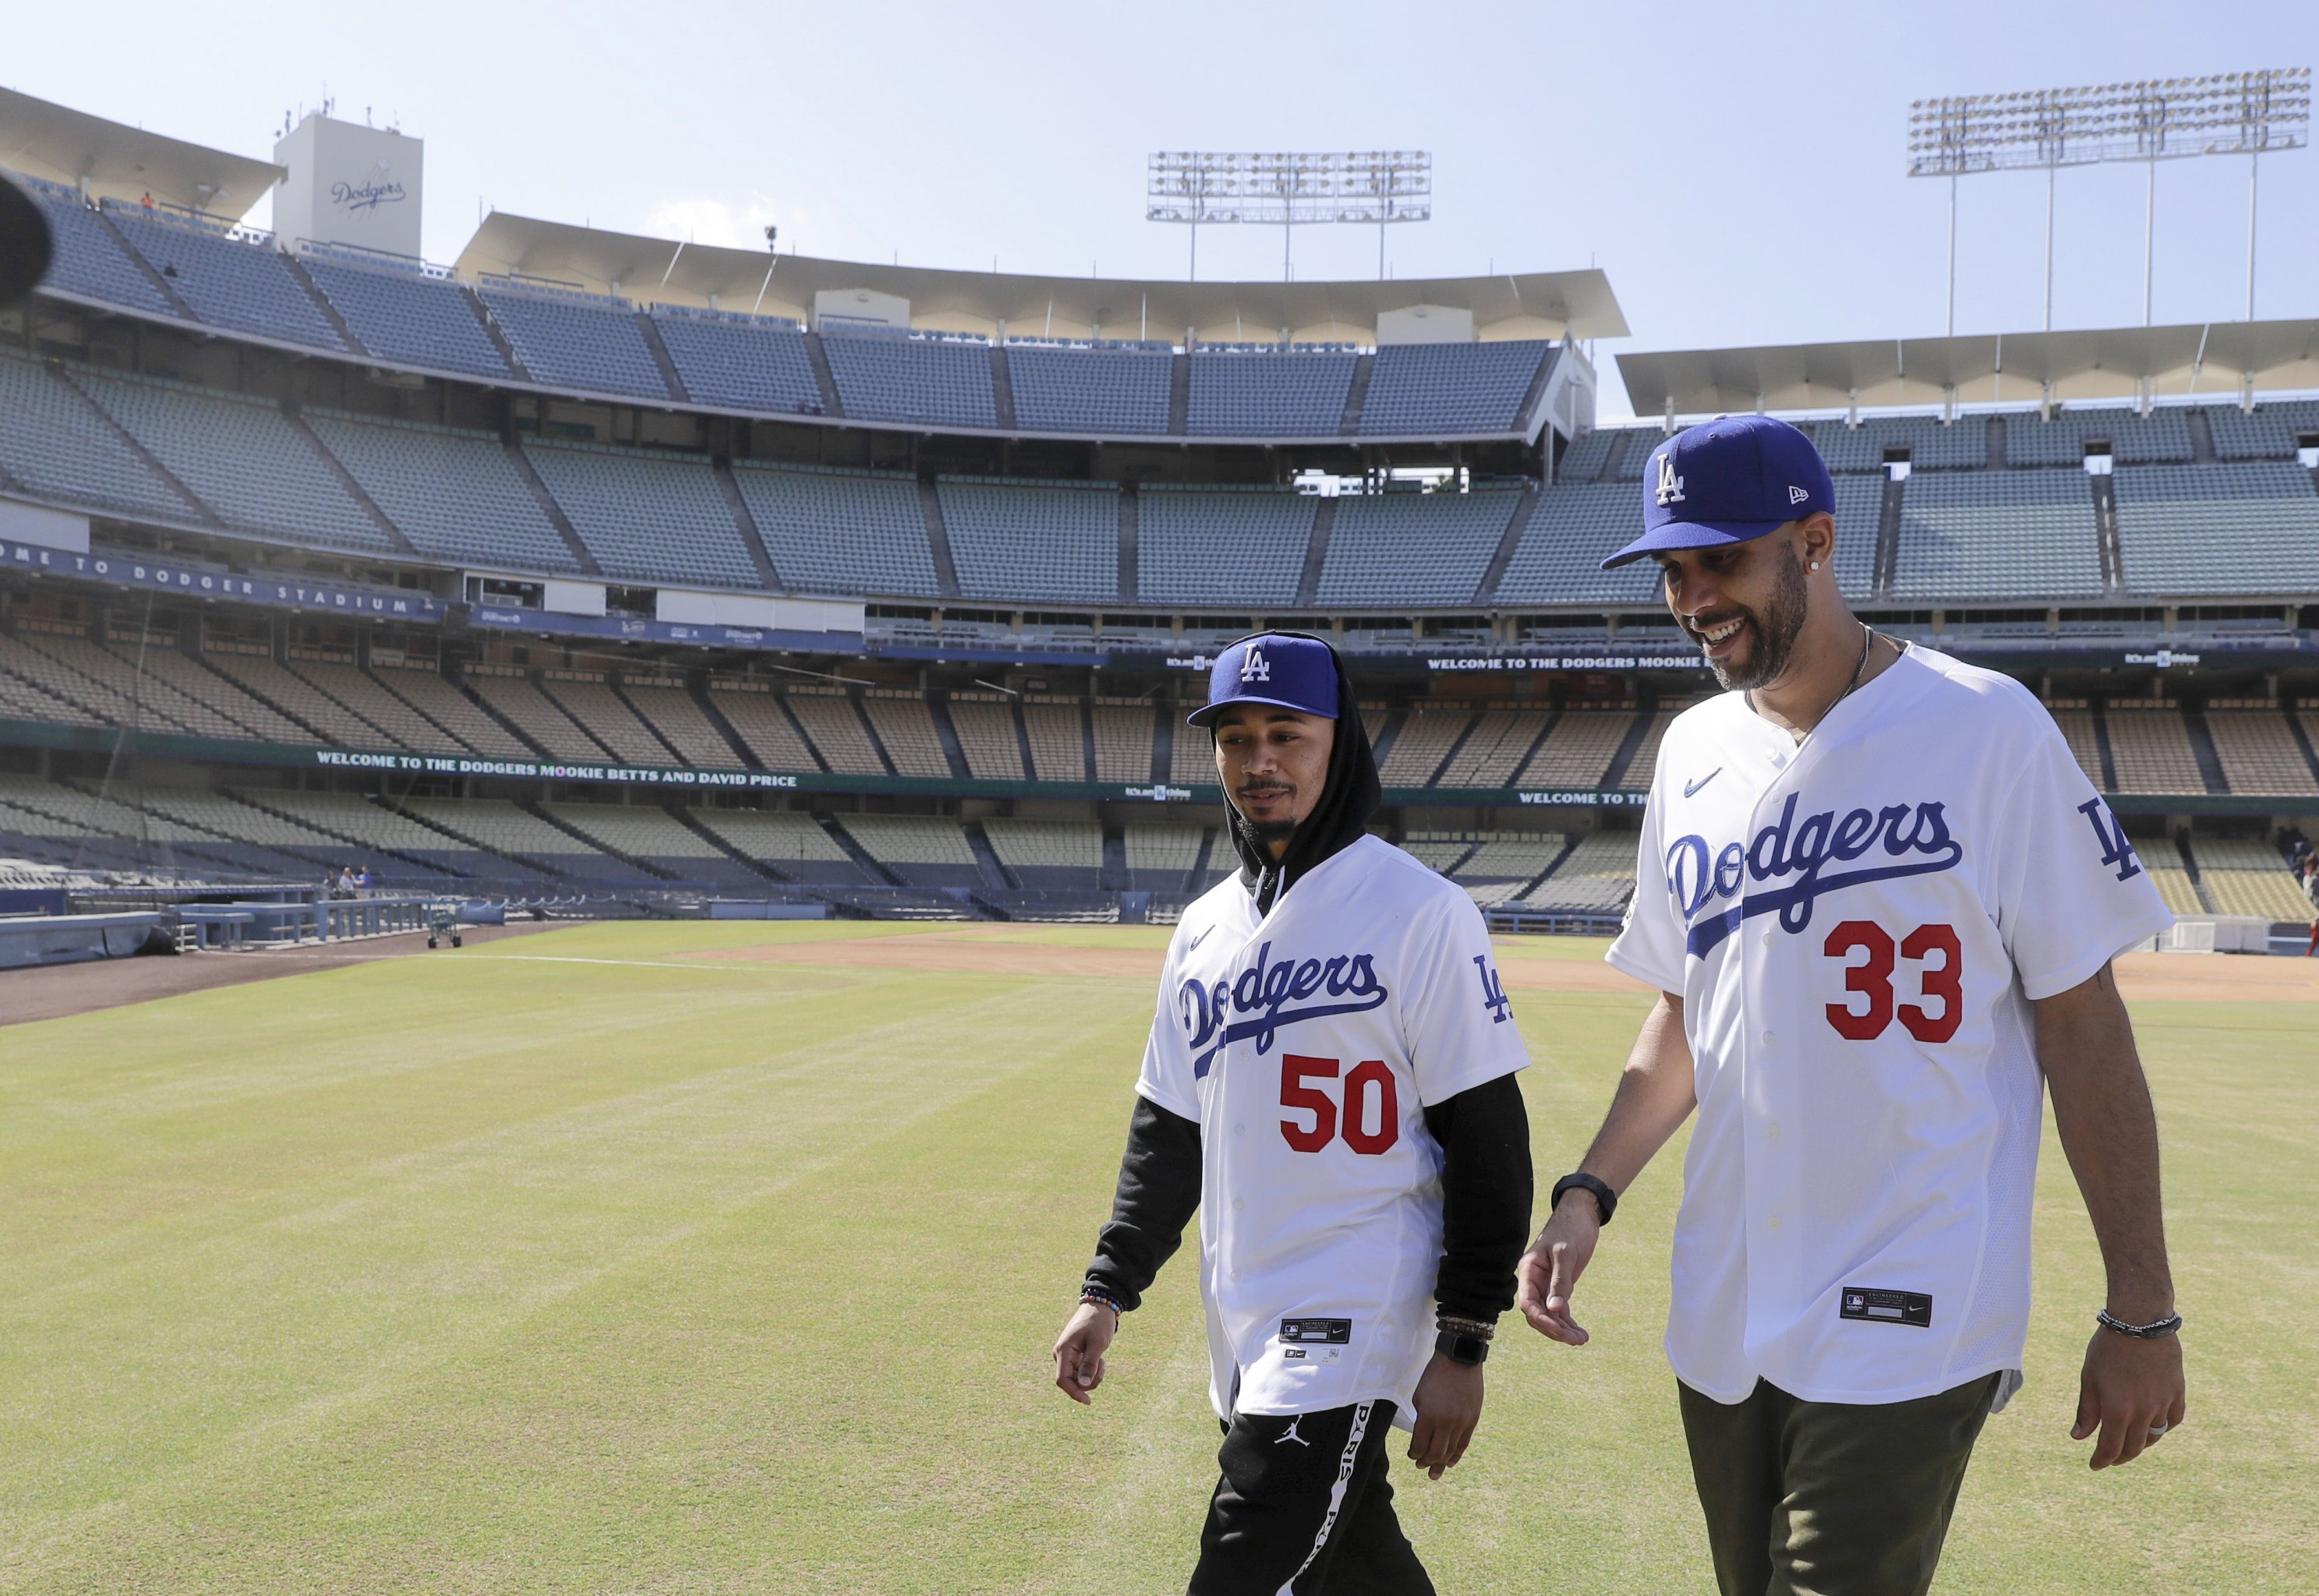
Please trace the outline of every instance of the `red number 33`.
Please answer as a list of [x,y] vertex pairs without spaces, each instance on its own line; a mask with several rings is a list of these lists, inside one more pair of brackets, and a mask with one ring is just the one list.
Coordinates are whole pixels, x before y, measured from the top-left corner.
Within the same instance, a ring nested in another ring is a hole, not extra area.
[[[1896,1017],[1919,1042],[1940,1043],[1953,1039],[1963,1018],[1962,947],[1954,927],[1942,923],[1919,926],[1896,944],[1890,934],[1874,922],[1856,920],[1841,923],[1831,931],[1823,948],[1828,957],[1846,960],[1845,990],[1866,1001],[1863,1008],[1847,1002],[1826,1005],[1829,1023],[1848,1040],[1867,1041],[1880,1036]],[[1937,1013],[1920,1003],[1897,1003],[1892,981],[1897,955],[1920,964],[1919,988],[1922,999],[1938,1001]],[[1866,955],[1858,963],[1849,962],[1854,952]]]

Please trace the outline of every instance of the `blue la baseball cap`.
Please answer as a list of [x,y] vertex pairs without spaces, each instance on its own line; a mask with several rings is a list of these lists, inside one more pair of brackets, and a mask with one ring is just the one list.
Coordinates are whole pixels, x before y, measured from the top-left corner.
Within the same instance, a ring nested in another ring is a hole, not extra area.
[[1642,482],[1644,535],[1600,563],[1602,570],[1612,569],[1654,553],[1735,544],[1752,540],[1818,511],[1835,512],[1835,494],[1829,471],[1809,437],[1791,425],[1761,414],[1719,418],[1679,432],[1658,446],[1645,466]]
[[1208,704],[1187,717],[1189,724],[1208,727],[1222,710],[1235,704],[1262,704],[1335,720],[1340,713],[1337,662],[1330,644],[1314,637],[1269,632],[1257,634],[1232,644],[1217,657],[1212,668]]

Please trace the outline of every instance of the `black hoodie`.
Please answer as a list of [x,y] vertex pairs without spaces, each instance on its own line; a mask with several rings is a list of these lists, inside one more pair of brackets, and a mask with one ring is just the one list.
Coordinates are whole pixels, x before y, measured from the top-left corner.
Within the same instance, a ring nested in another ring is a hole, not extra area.
[[[1513,1268],[1528,1237],[1533,1187],[1526,1112],[1515,1075],[1509,1074],[1423,1109],[1428,1129],[1444,1151],[1444,1253],[1435,1293],[1441,1313],[1492,1321],[1512,1304]],[[1177,1247],[1199,1202],[1203,1163],[1199,1124],[1138,1096],[1116,1186],[1112,1218],[1099,1232],[1097,1251],[1085,1279],[1132,1310]],[[1375,758],[1343,659],[1332,648],[1340,712],[1323,792],[1313,813],[1297,827],[1277,863],[1235,807],[1228,806],[1229,833],[1241,863],[1240,880],[1262,915],[1322,862],[1359,839],[1382,800]]]

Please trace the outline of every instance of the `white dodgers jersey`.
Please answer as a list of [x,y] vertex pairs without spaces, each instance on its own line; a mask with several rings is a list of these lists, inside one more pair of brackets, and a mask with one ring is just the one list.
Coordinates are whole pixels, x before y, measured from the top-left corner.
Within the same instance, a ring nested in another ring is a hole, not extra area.
[[1674,1248],[1668,1357],[1683,1382],[1719,1402],[1742,1401],[1760,1378],[1808,1401],[1882,1403],[1923,1397],[2021,1364],[2029,1302],[2032,1202],[2043,1103],[2030,1003],[2071,988],[2171,922],[2147,873],[2042,705],[2012,680],[1915,648],[1836,706],[1800,746],[1728,692],[1675,718],[1660,750],[1639,846],[1637,896],[1610,961],[1683,999],[1698,1104]]
[[1443,1249],[1442,1156],[1421,1110],[1528,1064],[1480,914],[1465,891],[1387,843],[1364,835],[1293,882],[1264,916],[1235,877],[1188,907],[1171,941],[1138,1092],[1203,1128],[1202,1280],[1211,1347],[1212,1397],[1219,1416],[1311,1412],[1371,1400],[1391,1400],[1404,1428],[1435,1336],[1432,1296]]

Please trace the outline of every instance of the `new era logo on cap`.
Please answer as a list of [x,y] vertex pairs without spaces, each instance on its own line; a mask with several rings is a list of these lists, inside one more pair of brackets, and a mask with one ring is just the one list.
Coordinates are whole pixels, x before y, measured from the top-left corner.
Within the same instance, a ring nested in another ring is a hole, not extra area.
[[1815,512],[1835,513],[1833,481],[1810,439],[1796,428],[1764,415],[1724,417],[1689,428],[1659,446],[1643,487],[1644,535],[1601,563],[1608,570],[1651,554],[1747,542]]

